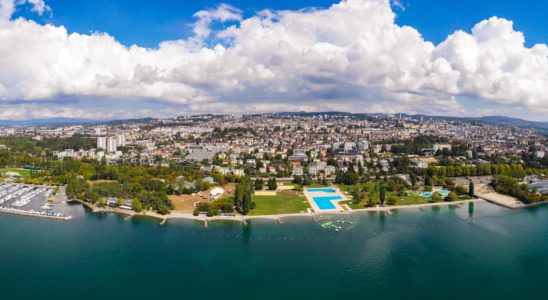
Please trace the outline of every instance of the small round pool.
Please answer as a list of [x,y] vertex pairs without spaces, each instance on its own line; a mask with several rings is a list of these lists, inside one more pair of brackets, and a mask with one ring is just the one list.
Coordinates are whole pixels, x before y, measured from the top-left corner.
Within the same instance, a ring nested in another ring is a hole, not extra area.
[[[439,193],[442,197],[446,197],[450,192],[451,191],[442,188],[442,189],[435,191],[435,192]],[[433,192],[424,192],[419,196],[426,197],[431,197],[433,194]]]

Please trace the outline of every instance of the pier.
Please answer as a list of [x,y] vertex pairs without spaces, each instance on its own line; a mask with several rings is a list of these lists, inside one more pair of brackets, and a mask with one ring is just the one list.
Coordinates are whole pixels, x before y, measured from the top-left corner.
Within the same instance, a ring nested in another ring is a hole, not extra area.
[[35,211],[29,211],[18,209],[0,207],[0,213],[8,214],[25,216],[42,218],[49,219],[68,221],[73,219],[73,217],[71,216],[65,216],[61,214],[49,214],[41,212]]

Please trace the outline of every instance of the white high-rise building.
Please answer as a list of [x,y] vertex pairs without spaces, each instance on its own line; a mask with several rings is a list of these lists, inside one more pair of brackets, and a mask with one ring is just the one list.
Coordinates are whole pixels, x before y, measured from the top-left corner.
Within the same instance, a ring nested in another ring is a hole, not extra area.
[[124,135],[122,134],[117,134],[116,137],[116,143],[118,147],[121,147],[126,145],[126,140]]
[[117,150],[117,141],[116,137],[108,137],[107,140],[106,147],[106,151],[109,153],[115,153]]
[[98,148],[105,150],[107,149],[107,139],[108,138],[99,136],[98,138],[97,136],[97,148],[100,149]]
[[369,147],[369,142],[367,141],[362,141],[357,144],[358,150],[367,150]]

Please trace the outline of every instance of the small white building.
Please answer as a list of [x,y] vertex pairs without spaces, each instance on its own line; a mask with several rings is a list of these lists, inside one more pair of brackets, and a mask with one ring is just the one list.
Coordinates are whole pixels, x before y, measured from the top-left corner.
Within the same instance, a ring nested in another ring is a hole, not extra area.
[[224,193],[225,192],[223,188],[221,187],[214,187],[210,192],[210,200],[216,200],[220,198]]

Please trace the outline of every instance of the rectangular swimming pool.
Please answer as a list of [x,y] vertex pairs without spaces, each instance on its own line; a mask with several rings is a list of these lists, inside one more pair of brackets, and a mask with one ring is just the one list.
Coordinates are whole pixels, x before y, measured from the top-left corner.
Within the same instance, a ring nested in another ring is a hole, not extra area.
[[319,192],[330,193],[334,193],[337,191],[333,188],[308,188],[307,191],[313,193]]
[[320,210],[329,210],[336,209],[336,207],[331,201],[336,200],[340,200],[344,199],[340,196],[315,196],[317,197],[312,197],[314,201]]

